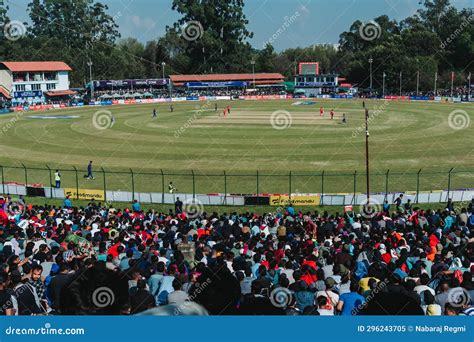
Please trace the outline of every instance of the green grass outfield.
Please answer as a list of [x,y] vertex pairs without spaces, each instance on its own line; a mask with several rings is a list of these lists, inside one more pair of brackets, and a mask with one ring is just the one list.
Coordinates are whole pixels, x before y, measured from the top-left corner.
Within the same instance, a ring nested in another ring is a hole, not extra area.
[[[169,113],[169,104],[149,104],[70,109],[0,115],[0,163],[5,181],[25,182],[25,172],[20,168],[10,168],[5,166],[27,167],[62,169],[62,187],[76,187],[76,174],[71,167],[78,167],[79,188],[101,189],[104,181],[100,168],[121,173],[106,173],[106,189],[132,191],[131,168],[134,172],[133,183],[135,192],[161,192],[163,182],[173,181],[180,192],[193,192],[192,171],[194,171],[194,192],[199,193],[256,193],[258,169],[258,189],[260,193],[285,193],[289,191],[291,170],[291,191],[301,193],[320,192],[324,183],[324,192],[352,192],[354,187],[354,170],[358,171],[356,177],[356,191],[365,191],[365,149],[364,114],[361,100],[315,100],[317,104],[310,106],[295,106],[296,99],[277,101],[218,101],[220,117],[214,111],[214,102],[174,103],[175,113]],[[390,169],[388,191],[416,191],[417,171],[422,168],[419,186],[421,190],[436,190],[448,188],[447,172],[452,167],[456,168],[452,176],[452,188],[474,188],[474,106],[470,104],[453,104],[429,102],[400,102],[379,100],[366,102],[371,114],[370,124],[372,191],[386,191],[386,171]],[[49,172],[45,170],[28,170],[28,183],[49,184]],[[89,160],[94,160],[96,180],[85,180],[82,176]],[[80,117],[71,119],[34,119],[29,116],[68,115]],[[232,105],[232,113],[225,119],[221,113],[225,105]],[[106,110],[114,114],[116,121],[111,128],[109,124]],[[158,109],[158,119],[151,119],[152,108]],[[322,119],[319,115],[320,104],[327,112]],[[348,122],[345,126],[341,122],[342,113],[346,114]],[[328,118],[331,108],[336,114],[333,122]],[[454,110],[459,121],[450,115]],[[166,174],[162,180],[161,169]]]

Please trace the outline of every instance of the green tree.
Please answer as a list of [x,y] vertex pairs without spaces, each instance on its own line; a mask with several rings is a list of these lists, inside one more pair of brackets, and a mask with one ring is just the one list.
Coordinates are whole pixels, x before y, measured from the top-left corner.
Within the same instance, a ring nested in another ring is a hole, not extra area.
[[229,72],[242,70],[241,62],[249,59],[252,50],[246,39],[253,37],[253,33],[247,30],[248,21],[243,11],[244,5],[244,0],[173,0],[172,8],[183,16],[171,27],[167,27],[167,32],[171,37],[179,35],[184,42],[183,46],[188,60],[180,60],[185,63],[183,71],[195,73],[214,72]]
[[[95,70],[100,70],[100,74],[105,74],[109,66],[106,62],[110,61],[109,57],[115,46],[115,42],[119,35],[114,18],[107,13],[108,7],[92,0],[32,0],[28,7],[31,24],[29,28],[29,33],[35,41],[39,41],[47,43],[54,42],[54,48],[48,51],[54,52],[55,58],[63,60],[73,68],[71,83],[76,86],[83,84],[84,80],[88,78],[88,62],[92,61]],[[50,53],[42,51],[41,54],[45,57]],[[33,59],[32,56],[25,55],[25,59]],[[38,59],[36,55],[34,59]]]

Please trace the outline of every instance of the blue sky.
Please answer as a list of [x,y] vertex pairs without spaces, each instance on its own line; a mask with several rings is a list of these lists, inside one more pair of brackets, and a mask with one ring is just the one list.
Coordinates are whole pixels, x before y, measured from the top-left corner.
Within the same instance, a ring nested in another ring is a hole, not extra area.
[[[250,22],[249,29],[254,32],[254,37],[250,43],[260,49],[292,15],[297,18],[292,22],[287,29],[273,41],[274,48],[279,51],[288,48],[309,46],[313,44],[337,44],[340,33],[349,28],[353,21],[359,19],[366,21],[385,14],[392,18],[400,20],[415,13],[420,6],[418,0],[246,0],[245,12]],[[172,0],[103,0],[109,7],[109,14],[116,18],[122,37],[134,37],[144,42],[164,35],[166,25],[170,25],[179,17],[177,13],[171,10]],[[9,17],[13,20],[29,21],[26,9],[29,0],[6,0],[10,7]],[[474,7],[474,0],[450,0],[456,8]]]

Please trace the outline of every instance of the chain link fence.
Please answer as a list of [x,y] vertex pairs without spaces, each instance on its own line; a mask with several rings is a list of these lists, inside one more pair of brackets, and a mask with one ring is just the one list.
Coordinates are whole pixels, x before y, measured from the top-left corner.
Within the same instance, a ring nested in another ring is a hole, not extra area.
[[[330,194],[343,193],[349,194],[356,193],[364,193],[366,189],[366,177],[365,172],[357,171],[340,173],[325,171],[308,173],[294,172],[279,172],[273,173],[260,171],[241,173],[221,171],[223,172],[204,173],[192,170],[191,171],[173,172],[162,170],[154,172],[135,171],[131,169],[118,171],[101,168],[94,170],[94,179],[86,179],[87,170],[74,167],[59,169],[62,188],[91,189],[107,191],[123,191],[135,193],[163,193],[168,192],[168,182],[173,182],[177,192],[193,194],[277,194],[320,193]],[[416,172],[396,172],[389,170],[382,172],[373,172],[370,176],[371,193],[412,192],[463,189],[474,188],[474,172],[470,170],[458,170],[452,168],[444,171],[420,170]],[[51,187],[55,186],[55,169],[48,166],[43,167],[11,166],[0,165],[1,180],[3,186],[0,190],[5,194],[5,184],[12,183]]]

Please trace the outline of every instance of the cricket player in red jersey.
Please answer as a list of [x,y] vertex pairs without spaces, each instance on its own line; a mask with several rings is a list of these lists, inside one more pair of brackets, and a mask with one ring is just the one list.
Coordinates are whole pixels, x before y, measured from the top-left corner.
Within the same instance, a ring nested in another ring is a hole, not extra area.
[[333,119],[334,115],[334,110],[331,110],[330,114],[331,120]]
[[228,114],[232,113],[231,112],[231,108],[229,104],[226,109],[227,109]]
[[227,117],[227,109],[224,109],[223,112],[224,117]]
[[320,110],[320,116],[323,116],[324,114],[324,109],[321,105]]

